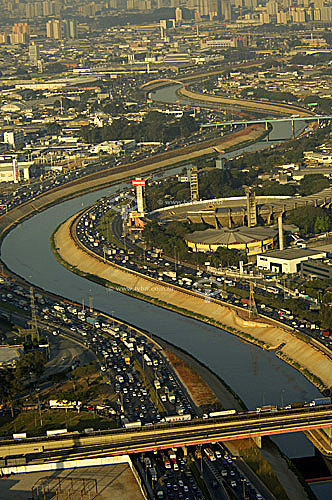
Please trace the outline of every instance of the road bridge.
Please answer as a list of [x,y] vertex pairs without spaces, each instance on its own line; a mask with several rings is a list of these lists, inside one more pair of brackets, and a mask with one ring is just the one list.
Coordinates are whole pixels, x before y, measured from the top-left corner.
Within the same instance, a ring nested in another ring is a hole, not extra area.
[[294,117],[272,118],[243,120],[234,121],[234,120],[222,122],[213,122],[199,125],[202,128],[209,128],[213,127],[217,128],[222,126],[239,125],[246,125],[262,123],[266,124],[269,123],[289,122],[304,121],[309,122],[316,121],[318,122],[332,119],[332,115],[311,115],[313,116]]
[[[332,425],[332,405],[323,405],[321,406],[310,406],[294,409],[255,412],[244,412],[212,419],[194,419],[190,421],[163,423],[153,426],[147,426],[137,429],[121,429],[106,431],[99,431],[92,433],[73,433],[51,437],[29,438],[19,440],[9,439],[0,442],[0,455],[3,459],[15,456],[27,456],[28,461],[39,459],[47,454],[57,453],[65,454],[68,459],[78,454],[105,452],[111,455],[117,455],[142,452],[166,448],[202,444],[212,442],[232,440],[247,438],[259,438],[263,436],[325,428],[329,431]],[[3,468],[7,464],[3,463]]]
[[[299,121],[312,122],[317,122],[319,126],[321,121],[328,121],[332,119],[332,116],[328,115],[315,115],[311,116],[293,116],[281,118],[275,118],[255,119],[245,120],[218,122],[213,122],[200,125],[201,130],[208,128],[217,128],[227,126],[246,126],[253,124],[257,124],[264,123],[267,131],[270,125],[274,123],[280,123],[287,122],[291,123],[292,133],[292,138],[295,139],[295,122]],[[269,140],[269,135],[267,135],[267,140]]]

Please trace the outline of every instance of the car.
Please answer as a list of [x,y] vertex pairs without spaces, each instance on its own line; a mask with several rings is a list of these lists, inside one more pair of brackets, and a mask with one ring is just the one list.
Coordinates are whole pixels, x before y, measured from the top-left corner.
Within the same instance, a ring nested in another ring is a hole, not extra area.
[[231,485],[234,489],[237,485],[237,484],[235,480],[233,480],[231,481]]

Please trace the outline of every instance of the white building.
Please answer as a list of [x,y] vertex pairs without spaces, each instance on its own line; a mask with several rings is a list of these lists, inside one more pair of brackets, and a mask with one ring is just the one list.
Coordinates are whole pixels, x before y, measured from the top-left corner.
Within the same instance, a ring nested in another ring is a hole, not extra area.
[[4,132],[3,137],[4,142],[8,144],[14,149],[18,149],[22,146],[23,146],[25,142],[24,138],[24,134],[23,130],[15,130],[11,131],[8,131]]
[[301,263],[310,259],[321,259],[326,257],[326,252],[304,248],[291,248],[283,250],[275,250],[257,255],[257,267],[273,272],[289,274],[300,272],[301,268]]
[[30,168],[34,162],[30,161],[17,161],[16,155],[0,155],[0,182],[16,182],[21,179],[28,180],[30,179]]
[[129,140],[110,141],[106,141],[102,143],[96,145],[91,148],[91,153],[97,153],[97,154],[102,151],[111,154],[115,154],[119,153],[123,151],[128,151],[134,149],[136,145],[136,141],[128,139]]

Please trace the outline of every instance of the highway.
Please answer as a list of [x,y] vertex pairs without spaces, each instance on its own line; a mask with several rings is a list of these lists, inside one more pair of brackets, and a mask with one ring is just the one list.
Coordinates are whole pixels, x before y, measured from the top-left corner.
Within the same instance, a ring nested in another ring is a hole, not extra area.
[[46,438],[27,438],[19,441],[10,439],[0,442],[0,457],[4,458],[12,456],[32,454],[37,458],[39,454],[56,451],[67,452],[67,456],[72,458],[77,453],[87,452],[94,447],[99,446],[101,451],[114,455],[142,452],[167,448],[246,438],[309,430],[310,429],[328,427],[332,426],[332,405],[315,407],[308,407],[297,409],[257,412],[245,412],[234,415],[205,420],[197,419],[169,424],[163,423],[152,426],[145,426],[140,429],[101,431],[90,434],[82,434],[76,433]]

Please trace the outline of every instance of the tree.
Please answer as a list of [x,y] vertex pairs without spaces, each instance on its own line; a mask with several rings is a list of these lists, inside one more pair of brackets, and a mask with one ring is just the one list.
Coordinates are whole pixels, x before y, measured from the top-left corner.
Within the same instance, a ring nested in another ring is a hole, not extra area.
[[320,314],[320,319],[322,327],[327,329],[332,330],[332,293],[330,292],[326,292],[323,297],[321,305]]
[[318,216],[315,221],[314,228],[314,232],[317,233],[321,233],[326,232],[329,230],[330,222],[329,218],[326,214],[326,216]]

